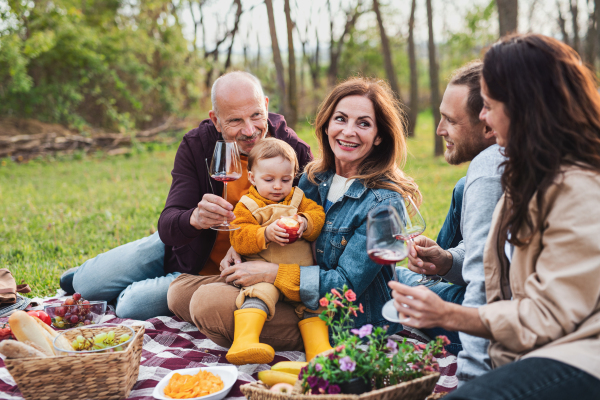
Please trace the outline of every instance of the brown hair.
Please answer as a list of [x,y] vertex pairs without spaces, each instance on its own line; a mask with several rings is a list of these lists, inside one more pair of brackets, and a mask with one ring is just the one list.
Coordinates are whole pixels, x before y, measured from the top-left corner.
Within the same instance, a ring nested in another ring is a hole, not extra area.
[[[600,95],[597,90],[595,75],[582,62],[579,56],[572,48],[553,38],[536,34],[514,35],[503,38],[489,49],[484,58],[483,76],[489,97],[502,103],[510,122],[505,153],[508,158],[503,164],[505,168],[502,177],[502,184],[507,197],[504,207],[500,232],[510,232],[510,242],[518,247],[528,243],[535,228],[528,211],[529,204],[535,194],[539,213],[535,226],[541,230],[544,216],[542,211],[544,194],[560,173],[562,165],[576,165],[587,170],[600,171]],[[525,226],[532,232],[529,236],[517,235]]]
[[274,138],[263,138],[253,147],[248,156],[248,171],[251,171],[253,164],[260,160],[275,158],[279,156],[288,161],[292,164],[295,176],[299,170],[299,165],[295,151],[289,144],[282,140]]
[[481,87],[480,80],[483,67],[483,62],[480,60],[473,60],[452,73],[450,80],[449,85],[463,85],[468,87],[467,110],[473,126],[481,122],[479,119],[479,115],[483,107],[483,99],[481,96]]
[[317,184],[315,174],[330,170],[335,170],[335,156],[330,146],[326,132],[329,123],[339,101],[348,96],[362,96],[371,100],[375,111],[375,122],[377,126],[377,134],[381,139],[381,143],[374,147],[359,167],[357,175],[350,178],[360,179],[367,188],[378,188],[396,191],[404,196],[411,196],[418,206],[421,202],[422,198],[416,183],[399,168],[405,165],[407,149],[404,126],[405,120],[400,104],[385,81],[365,78],[351,78],[335,86],[325,100],[320,104],[315,123],[315,132],[321,152],[321,156],[308,164],[304,169],[310,182]]

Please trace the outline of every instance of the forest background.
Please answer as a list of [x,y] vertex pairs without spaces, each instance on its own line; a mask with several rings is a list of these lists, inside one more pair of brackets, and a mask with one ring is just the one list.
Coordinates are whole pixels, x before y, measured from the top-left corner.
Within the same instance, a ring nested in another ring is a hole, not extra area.
[[405,170],[415,178],[425,196],[423,212],[428,222],[427,235],[435,237],[445,217],[454,183],[466,173],[467,165],[452,168],[443,161],[443,141],[435,135],[441,97],[451,71],[468,61],[481,57],[487,47],[507,32],[539,32],[559,38],[575,48],[590,67],[597,71],[600,48],[600,0],[143,0],[0,0],[0,265],[9,267],[18,280],[24,279],[34,286],[34,295],[49,295],[57,289],[59,273],[103,251],[153,233],[171,182],[170,172],[176,148],[183,134],[208,115],[211,83],[226,70],[246,70],[259,77],[270,100],[270,110],[284,115],[289,125],[318,152],[310,124],[320,102],[335,83],[356,75],[385,79],[404,105],[410,156]]

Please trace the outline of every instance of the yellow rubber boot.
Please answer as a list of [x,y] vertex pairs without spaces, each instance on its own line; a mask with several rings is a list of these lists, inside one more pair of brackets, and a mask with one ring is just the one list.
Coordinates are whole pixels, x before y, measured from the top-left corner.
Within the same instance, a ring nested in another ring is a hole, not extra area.
[[269,363],[273,361],[275,353],[274,349],[270,345],[259,343],[259,337],[268,314],[261,310],[253,308],[238,309],[234,313],[235,323],[234,340],[232,345],[225,358],[231,363],[235,365],[256,364]]
[[328,328],[325,322],[318,317],[313,317],[302,320],[298,324],[303,341],[306,354],[306,361],[309,362],[317,355],[325,351],[332,349],[329,342]]

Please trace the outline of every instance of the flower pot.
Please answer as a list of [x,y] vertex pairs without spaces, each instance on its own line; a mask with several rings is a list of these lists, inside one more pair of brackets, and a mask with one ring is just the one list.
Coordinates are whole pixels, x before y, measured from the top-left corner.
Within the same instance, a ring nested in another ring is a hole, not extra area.
[[341,389],[341,393],[348,394],[354,394],[358,395],[372,390],[372,385],[370,381],[366,381],[361,377],[353,378],[349,381],[341,383],[338,385]]

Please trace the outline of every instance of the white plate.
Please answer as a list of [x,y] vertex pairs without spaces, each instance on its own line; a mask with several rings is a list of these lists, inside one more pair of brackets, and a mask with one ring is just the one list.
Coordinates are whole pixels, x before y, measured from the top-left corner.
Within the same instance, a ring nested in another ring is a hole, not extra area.
[[164,390],[172,376],[176,373],[183,375],[195,375],[202,370],[210,372],[220,377],[224,384],[224,388],[218,392],[205,396],[187,399],[190,400],[220,400],[227,396],[237,379],[238,375],[237,367],[233,366],[216,366],[214,367],[206,367],[182,369],[176,370],[171,372],[162,379],[155,388],[153,392],[153,397],[162,400],[172,400],[171,398],[164,395]]

